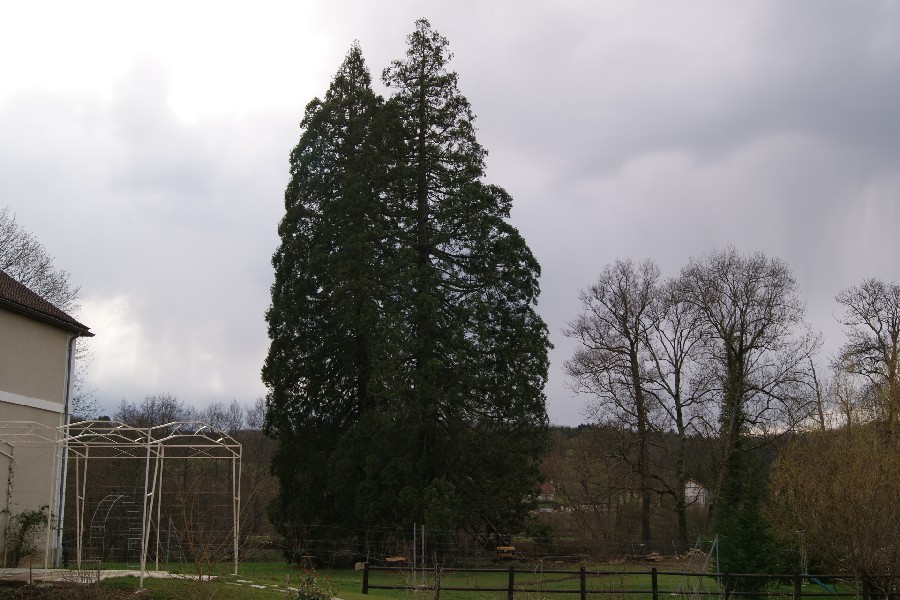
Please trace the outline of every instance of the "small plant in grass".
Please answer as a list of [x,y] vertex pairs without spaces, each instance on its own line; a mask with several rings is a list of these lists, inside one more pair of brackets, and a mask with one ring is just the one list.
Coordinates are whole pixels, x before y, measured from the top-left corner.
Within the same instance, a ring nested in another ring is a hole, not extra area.
[[294,589],[290,590],[290,600],[332,600],[335,595],[335,591],[327,577],[321,577],[317,571],[313,570],[306,570],[302,576],[296,580]]

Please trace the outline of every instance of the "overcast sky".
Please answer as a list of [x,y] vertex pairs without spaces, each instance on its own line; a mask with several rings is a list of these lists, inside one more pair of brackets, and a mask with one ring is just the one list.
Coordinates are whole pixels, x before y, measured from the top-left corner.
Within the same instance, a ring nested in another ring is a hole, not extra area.
[[84,292],[79,318],[95,332],[89,384],[109,412],[120,401],[165,392],[200,407],[217,400],[250,402],[266,393],[258,375],[268,344],[264,320],[289,162],[305,104],[324,92],[354,39],[358,39],[375,80],[392,59],[401,58],[415,19],[425,16],[450,42],[461,87],[477,114],[478,138],[488,151],[488,180],[506,188],[514,198],[513,220],[543,267],[540,310],[554,343],[547,395],[551,423],[574,425],[582,422],[585,400],[568,391],[562,365],[574,348],[560,331],[579,313],[577,295],[615,258],[656,259],[665,276],[675,276],[689,258],[732,244],[741,252],[762,251],[791,265],[807,306],[807,319],[824,334],[823,365],[841,342],[835,293],[870,276],[900,282],[900,3],[892,0],[705,2],[463,0],[417,1],[105,2],[75,2],[17,2],[4,5],[0,36],[0,206],[9,205],[21,225],[36,235]]

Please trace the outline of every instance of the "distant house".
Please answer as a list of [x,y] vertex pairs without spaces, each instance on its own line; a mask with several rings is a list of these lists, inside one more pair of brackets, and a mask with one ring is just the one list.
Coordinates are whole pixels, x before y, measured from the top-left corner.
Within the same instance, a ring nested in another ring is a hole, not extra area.
[[709,500],[709,490],[700,483],[692,479],[688,479],[685,483],[685,500],[687,505],[704,506],[708,504]]
[[88,328],[0,270],[0,473],[5,483],[0,485],[0,548],[1,557],[5,544],[4,533],[11,515],[49,505],[53,516],[61,514],[63,503],[63,488],[59,485],[65,466],[54,445],[47,443],[35,443],[20,432],[24,430],[17,422],[35,423],[34,431],[55,433],[54,429],[66,424],[70,410],[73,358],[77,338],[94,336]]
[[545,481],[540,485],[538,498],[537,499],[539,503],[550,503],[554,502],[556,489],[555,484],[551,481]]

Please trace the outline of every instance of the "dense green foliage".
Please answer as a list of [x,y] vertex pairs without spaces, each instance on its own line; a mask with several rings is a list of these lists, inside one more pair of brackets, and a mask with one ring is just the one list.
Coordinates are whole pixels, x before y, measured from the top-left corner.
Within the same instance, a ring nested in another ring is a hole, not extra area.
[[548,343],[545,324],[536,314],[539,266],[519,233],[507,223],[512,198],[501,188],[483,183],[485,152],[475,139],[472,109],[457,88],[457,74],[448,70],[447,42],[422,19],[409,37],[407,55],[384,70],[384,82],[397,93],[386,101],[374,94],[359,46],[353,46],[323,100],[315,99],[307,106],[301,139],[291,156],[291,179],[285,195],[285,215],[278,229],[282,241],[272,261],[277,275],[267,316],[271,345],[262,374],[268,388],[266,428],[281,444],[273,466],[282,488],[272,514],[274,521],[299,549],[304,524],[397,527],[424,522],[430,532],[482,531],[505,532],[519,524],[528,506],[522,500],[537,486],[536,462],[548,441],[543,386],[546,380]]
[[378,236],[375,171],[372,125],[379,102],[371,88],[370,78],[358,46],[353,47],[324,99],[311,101],[301,124],[305,133],[291,155],[291,179],[285,194],[286,213],[278,229],[283,241],[273,259],[276,277],[268,319],[272,343],[263,374],[271,390],[268,400],[267,424],[281,441],[274,468],[281,481],[281,509],[302,522],[316,520],[333,504],[321,493],[327,483],[327,462],[341,434],[351,427],[368,407],[369,376],[374,362],[370,339],[375,335],[379,279],[377,269],[385,263],[375,256],[374,241]]

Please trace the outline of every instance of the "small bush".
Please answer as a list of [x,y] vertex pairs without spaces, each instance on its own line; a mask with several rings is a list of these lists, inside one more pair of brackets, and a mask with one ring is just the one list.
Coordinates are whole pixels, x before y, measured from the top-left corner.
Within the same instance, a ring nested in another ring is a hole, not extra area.
[[322,577],[314,570],[307,570],[296,582],[295,589],[290,591],[289,600],[332,600],[335,595],[335,591],[327,577]]
[[[5,537],[7,546],[7,552],[6,567],[15,568],[24,559],[35,554],[38,549],[38,541],[49,517],[49,508],[46,504],[37,509],[26,510],[14,515],[9,519]],[[4,509],[5,513],[9,509]]]

